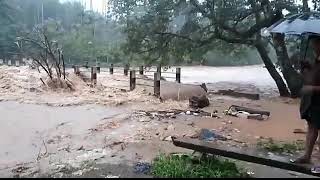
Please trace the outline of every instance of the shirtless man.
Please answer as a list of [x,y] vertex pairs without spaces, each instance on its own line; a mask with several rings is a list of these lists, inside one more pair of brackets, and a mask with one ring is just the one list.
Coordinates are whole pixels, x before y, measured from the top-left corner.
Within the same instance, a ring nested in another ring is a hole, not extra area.
[[302,95],[300,109],[301,118],[306,120],[308,124],[308,131],[306,137],[305,154],[301,157],[294,161],[297,163],[310,163],[312,154],[316,140],[317,140],[320,128],[320,36],[311,38],[312,45],[316,56],[315,64],[311,65],[307,62],[302,68],[302,72],[304,79],[304,83],[303,87],[301,91]]

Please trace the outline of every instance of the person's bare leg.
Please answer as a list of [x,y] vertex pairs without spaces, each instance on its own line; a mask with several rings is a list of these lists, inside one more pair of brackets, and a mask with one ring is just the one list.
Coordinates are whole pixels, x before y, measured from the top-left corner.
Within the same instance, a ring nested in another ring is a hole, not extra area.
[[305,154],[301,157],[294,161],[297,163],[310,163],[311,157],[316,140],[317,142],[318,134],[318,129],[316,127],[309,123],[308,126],[308,131],[306,137],[306,141]]

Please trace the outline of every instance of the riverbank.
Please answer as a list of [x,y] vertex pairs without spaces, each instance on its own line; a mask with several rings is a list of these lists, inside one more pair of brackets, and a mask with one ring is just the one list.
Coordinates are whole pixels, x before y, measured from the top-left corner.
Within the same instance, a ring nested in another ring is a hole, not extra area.
[[[5,140],[0,143],[0,177],[61,177],[65,176],[78,177],[85,177],[89,176],[100,177],[116,176],[125,177],[133,176],[133,168],[137,162],[151,162],[159,153],[186,152],[190,151],[173,146],[169,140],[171,136],[180,136],[193,137],[201,128],[213,129],[222,136],[228,137],[227,141],[221,142],[236,146],[255,146],[259,140],[271,138],[277,141],[284,141],[289,142],[304,139],[304,135],[293,133],[294,129],[300,129],[305,130],[305,122],[299,119],[298,108],[298,102],[286,99],[264,99],[257,101],[223,96],[209,95],[211,105],[203,110],[209,112],[216,110],[221,118],[202,117],[198,115],[179,114],[174,116],[157,116],[158,111],[180,110],[184,112],[190,111],[187,100],[177,101],[170,100],[162,102],[150,94],[153,89],[139,86],[135,91],[129,92],[127,78],[121,75],[109,75],[103,72],[98,76],[98,86],[90,87],[70,71],[68,77],[75,84],[75,91],[50,90],[36,79],[45,76],[24,66],[19,68],[0,66],[0,72],[0,113],[5,115],[1,120],[1,135]],[[264,121],[251,120],[227,116],[223,112],[231,105],[238,105],[266,110],[271,112],[270,118]],[[255,172],[256,177],[269,177],[273,176],[288,177],[296,176],[285,171],[244,163],[246,167]],[[154,112],[151,116],[144,112]]]

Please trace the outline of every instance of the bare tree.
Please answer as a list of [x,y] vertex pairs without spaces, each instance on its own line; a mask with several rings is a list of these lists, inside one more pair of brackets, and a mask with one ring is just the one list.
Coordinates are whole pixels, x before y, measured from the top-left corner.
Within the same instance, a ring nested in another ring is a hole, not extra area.
[[65,67],[65,63],[62,49],[58,47],[57,42],[50,39],[46,31],[41,29],[37,29],[34,34],[29,37],[22,37],[21,39],[24,43],[28,45],[28,46],[23,53],[27,56],[32,58],[34,64],[44,70],[50,79],[49,84],[53,85],[56,87],[67,87],[73,89],[70,81],[66,77]]

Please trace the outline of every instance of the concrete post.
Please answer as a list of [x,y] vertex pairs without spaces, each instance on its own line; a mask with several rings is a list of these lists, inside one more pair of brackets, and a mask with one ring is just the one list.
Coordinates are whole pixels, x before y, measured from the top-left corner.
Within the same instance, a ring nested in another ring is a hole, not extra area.
[[97,67],[91,67],[91,81],[95,86],[97,83]]
[[133,70],[131,71],[130,72],[130,91],[133,91],[136,87],[136,72],[137,71]]
[[144,70],[143,72],[144,66],[140,66],[139,69],[139,74],[142,75],[144,74]]
[[127,76],[128,76],[129,66],[127,63],[124,68],[124,75]]
[[181,68],[176,68],[176,82],[181,83]]
[[112,63],[109,69],[110,74],[112,75],[114,71],[114,67]]

